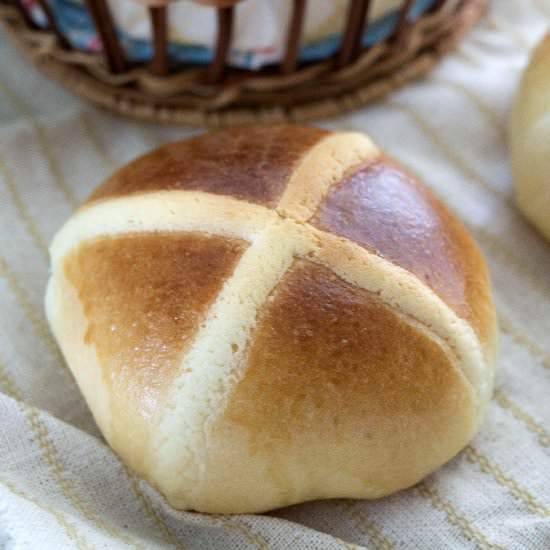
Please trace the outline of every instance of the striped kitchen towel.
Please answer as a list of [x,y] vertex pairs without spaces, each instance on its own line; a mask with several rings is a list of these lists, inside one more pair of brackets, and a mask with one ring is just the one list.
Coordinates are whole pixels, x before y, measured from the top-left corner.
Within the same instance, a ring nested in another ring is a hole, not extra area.
[[235,549],[456,549],[548,550],[550,542],[550,247],[519,214],[513,202],[511,176],[507,157],[505,125],[512,98],[531,49],[550,22],[550,2],[543,0],[494,0],[486,16],[459,47],[428,76],[372,106],[319,124],[367,131],[385,149],[416,173],[458,214],[480,244],[490,264],[501,331],[500,354],[495,393],[479,436],[455,459],[415,487],[379,501],[322,501],[295,506],[263,515],[213,516],[173,511],[155,491],[128,471],[105,445],[45,323],[42,302],[48,271],[47,243],[76,206],[111,170],[157,144],[190,134],[188,130],[131,123],[90,108],[35,72],[0,33],[0,428],[0,547],[11,549]]

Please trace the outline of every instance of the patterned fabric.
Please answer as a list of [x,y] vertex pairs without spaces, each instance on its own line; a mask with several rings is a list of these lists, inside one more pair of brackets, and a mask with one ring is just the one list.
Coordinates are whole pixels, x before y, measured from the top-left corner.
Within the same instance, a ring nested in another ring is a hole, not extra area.
[[91,109],[41,76],[0,35],[0,416],[0,547],[14,550],[219,548],[242,549],[418,549],[481,549],[546,550],[550,545],[550,248],[514,207],[506,147],[505,120],[530,49],[550,22],[550,4],[541,0],[499,0],[467,39],[429,77],[364,110],[321,123],[325,126],[366,130],[386,150],[412,169],[458,213],[480,244],[490,262],[502,336],[496,389],[480,434],[454,460],[416,486],[391,497],[372,502],[339,500],[308,503],[263,515],[211,516],[173,511],[157,493],[126,470],[101,439],[90,414],[51,337],[43,315],[43,295],[48,273],[47,243],[73,210],[112,169],[155,145],[190,134],[184,129],[137,124]]
[[[96,32],[93,20],[82,0],[48,0],[60,29],[74,48],[93,52],[101,50],[101,42]],[[117,26],[118,36],[129,59],[136,61],[145,61],[151,59],[153,54],[151,39],[138,35],[145,34],[150,37],[150,30],[147,22],[145,9],[134,4],[133,0],[116,0],[112,3],[113,15],[124,21],[134,29],[126,28],[122,25]],[[280,36],[275,35],[267,45],[262,43],[266,30],[263,25],[262,13],[256,13],[262,32],[258,33],[255,47],[248,49],[233,47],[229,54],[230,63],[236,67],[257,69],[264,65],[280,61],[282,53],[282,45],[278,44]],[[341,40],[340,34],[335,34],[330,28],[339,25],[329,24],[329,19],[319,21],[319,29],[328,25],[329,29],[320,40],[306,41],[298,54],[301,61],[314,61],[329,57],[338,51]],[[213,57],[212,47],[198,43],[189,43],[190,39],[172,39],[167,46],[170,57],[180,62],[202,64],[209,63]],[[190,5],[190,15],[195,16],[195,20],[186,18],[184,13],[170,12],[171,16],[179,17],[179,32],[184,33],[196,27],[202,30],[193,39],[212,42],[214,34],[207,32],[210,26],[215,24],[214,9]],[[398,20],[398,13],[394,10],[372,21],[362,39],[363,45],[370,45],[383,40],[390,35]],[[44,14],[36,0],[22,0],[23,4],[37,24],[43,27],[47,25]],[[434,0],[415,0],[411,8],[410,17],[415,20],[433,4]],[[238,5],[236,12],[237,26],[243,18],[251,18],[251,13],[243,13]],[[336,18],[343,24],[345,20],[345,10]],[[328,12],[333,19],[335,14]],[[254,10],[247,10],[254,15]]]

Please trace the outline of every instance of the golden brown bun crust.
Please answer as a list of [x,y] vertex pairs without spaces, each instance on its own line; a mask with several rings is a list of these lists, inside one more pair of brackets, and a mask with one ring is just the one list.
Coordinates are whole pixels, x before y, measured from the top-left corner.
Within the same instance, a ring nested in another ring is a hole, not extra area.
[[414,274],[437,293],[457,314],[472,324],[482,341],[486,344],[492,336],[494,322],[488,275],[484,260],[475,244],[462,225],[437,198],[396,163],[385,156],[349,175],[345,180],[331,189],[312,221],[314,226],[348,238]]
[[122,433],[134,426],[139,417],[146,419],[155,413],[161,405],[164,391],[178,372],[182,354],[191,342],[206,312],[225,281],[231,274],[246,245],[241,241],[195,233],[154,233],[102,238],[84,243],[66,257],[64,263],[65,277],[75,288],[86,319],[83,345],[95,347],[105,384],[112,398],[111,431],[114,442],[126,440]]
[[[461,224],[434,195],[403,168],[387,157],[383,157],[351,173],[339,184],[333,187],[311,223],[315,226],[346,237],[415,274],[435,291],[458,315],[472,323],[483,343],[487,344],[493,337],[494,319],[487,268],[479,250]],[[307,151],[329,133],[320,129],[278,125],[269,127],[237,128],[204,135],[166,145],[132,162],[118,171],[93,193],[89,202],[125,195],[177,189],[194,190],[225,195],[274,208],[285,189],[290,175]]]
[[127,464],[161,490],[174,507],[216,513],[259,512],[306,500],[335,497],[374,498],[413,484],[458,452],[474,434],[490,397],[493,381],[495,320],[486,268],[478,249],[452,214],[410,175],[382,154],[367,136],[287,126],[233,129],[167,145],[115,172],[62,229],[52,244],[52,273],[47,296],[47,315],[69,364],[107,440]]
[[118,171],[92,194],[90,201],[135,193],[169,190],[195,190],[225,195],[268,206],[275,206],[285,189],[288,178],[303,154],[328,133],[318,129],[279,125],[270,127],[240,128],[200,136],[166,145],[132,162]]
[[[350,485],[368,489],[368,497],[381,496],[413,483],[450,458],[449,452],[471,436],[473,406],[471,388],[438,343],[400,317],[372,294],[344,282],[325,267],[298,260],[277,287],[266,306],[261,310],[249,354],[246,374],[230,397],[228,407],[212,439],[229,450],[232,461],[207,465],[227,496],[240,491],[236,480],[263,484],[278,493],[282,506],[296,501],[293,478],[301,488],[305,477],[310,499],[330,497],[316,490],[324,485],[318,478],[328,470],[334,470],[334,496],[349,496]],[[255,457],[256,471],[246,461],[247,456]],[[247,471],[238,471],[242,463]]]

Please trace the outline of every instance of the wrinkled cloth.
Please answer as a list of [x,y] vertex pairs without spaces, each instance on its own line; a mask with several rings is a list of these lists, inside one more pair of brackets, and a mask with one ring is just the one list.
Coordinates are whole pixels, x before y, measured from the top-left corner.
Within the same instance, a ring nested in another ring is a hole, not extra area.
[[428,76],[373,105],[335,119],[318,121],[321,126],[365,130],[389,153],[418,174],[462,219],[485,252],[490,266],[500,325],[500,349],[495,394],[479,434],[464,451],[417,486],[378,501],[321,501],[294,506],[262,515],[213,516],[173,511],[155,490],[128,472],[103,441],[47,327],[43,311],[43,297],[48,274],[47,244],[74,209],[110,171],[155,145],[192,134],[191,130],[133,123],[87,106],[42,76],[10,46],[5,35],[0,34],[0,545],[10,550],[111,549],[351,549],[475,549],[548,550],[550,538],[550,247],[522,217],[514,205],[506,145],[505,123],[528,53],[550,22],[550,3],[539,0],[499,0],[459,47]]

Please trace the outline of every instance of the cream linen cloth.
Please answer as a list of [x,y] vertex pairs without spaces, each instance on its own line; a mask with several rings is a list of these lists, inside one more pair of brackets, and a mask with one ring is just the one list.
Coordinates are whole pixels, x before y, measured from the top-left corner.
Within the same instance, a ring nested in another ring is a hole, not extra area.
[[361,111],[320,123],[328,127],[365,129],[381,146],[416,172],[462,219],[481,245],[490,263],[501,328],[500,355],[495,394],[479,435],[464,452],[416,487],[378,501],[324,501],[295,506],[264,515],[211,516],[173,511],[151,487],[133,477],[103,442],[89,412],[50,335],[43,313],[43,297],[48,271],[47,244],[72,211],[112,169],[159,143],[191,134],[189,130],[135,124],[92,109],[41,76],[0,36],[0,547],[14,550],[215,548],[234,549],[327,549],[348,548],[391,549],[502,548],[518,550],[550,550],[550,246],[525,222],[514,206],[505,141],[505,122],[528,52],[550,22],[550,0],[494,0],[488,14],[460,47],[428,77]]

